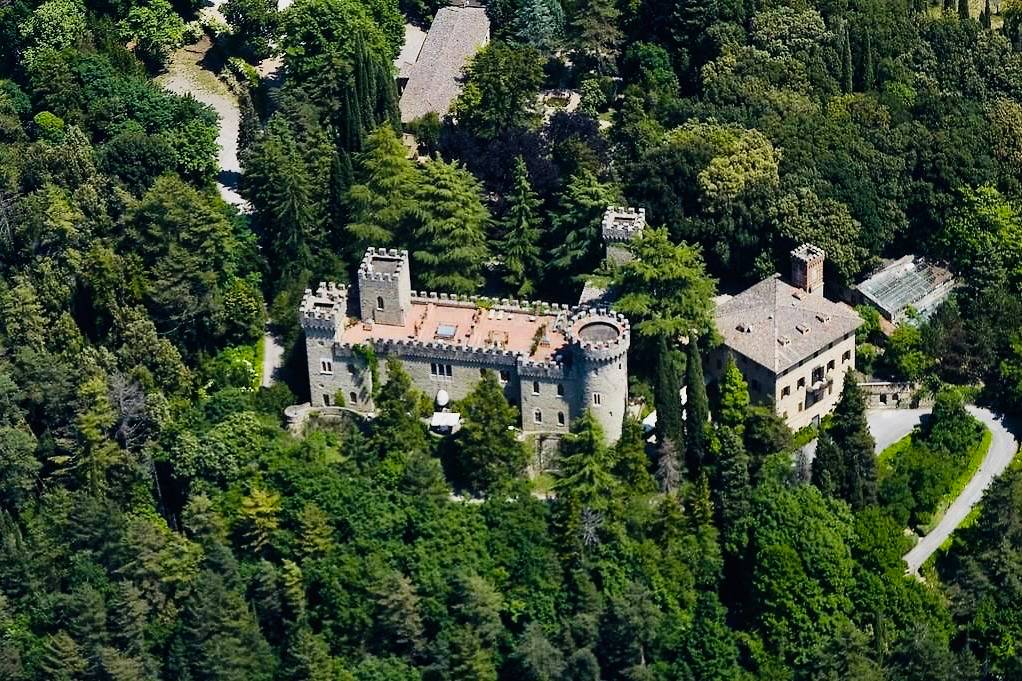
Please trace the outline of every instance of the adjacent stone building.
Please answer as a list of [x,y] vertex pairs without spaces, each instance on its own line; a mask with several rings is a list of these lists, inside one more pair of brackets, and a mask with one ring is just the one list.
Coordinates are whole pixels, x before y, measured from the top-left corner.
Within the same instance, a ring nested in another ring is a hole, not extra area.
[[706,371],[709,379],[720,379],[728,352],[732,354],[748,384],[752,402],[771,403],[793,430],[817,422],[833,409],[841,393],[845,374],[855,368],[855,331],[864,322],[847,304],[829,301],[823,294],[823,268],[825,253],[812,245],[803,245],[793,251],[791,285],[775,274],[735,296],[722,296],[717,299],[715,323],[724,343],[711,354]]
[[466,397],[487,369],[497,373],[507,399],[521,409],[523,431],[531,433],[563,433],[588,409],[601,424],[610,442],[619,438],[627,399],[627,353],[631,339],[628,320],[605,309],[411,291],[408,252],[369,248],[359,268],[357,278],[357,301],[350,301],[357,314],[349,316],[349,289],[332,283],[321,283],[317,291],[307,290],[301,303],[300,320],[305,332],[310,390],[313,405],[343,405],[360,413],[373,414],[373,380],[386,381],[385,359],[397,356],[416,386],[434,399],[441,390],[455,400]]
[[475,3],[466,2],[459,6],[442,7],[438,10],[418,54],[404,55],[398,76],[398,85],[401,91],[399,105],[402,123],[406,124],[430,112],[445,116],[461,91],[462,71],[468,60],[489,41],[489,21],[485,8]]

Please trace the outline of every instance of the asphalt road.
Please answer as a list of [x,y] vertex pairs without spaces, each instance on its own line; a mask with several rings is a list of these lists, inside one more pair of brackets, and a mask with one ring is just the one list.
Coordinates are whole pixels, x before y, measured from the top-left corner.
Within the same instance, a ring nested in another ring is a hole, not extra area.
[[[908,574],[918,574],[918,570],[965,519],[994,479],[1006,469],[1018,451],[1019,444],[1015,434],[1005,426],[1001,416],[979,407],[969,406],[968,410],[988,427],[992,434],[991,444],[987,454],[976,473],[959,496],[948,508],[938,525],[918,542],[904,557]],[[909,433],[928,411],[919,409],[905,410],[890,409],[869,411],[867,417],[871,431],[876,439],[878,453]],[[1020,432],[1016,426],[1013,431]]]

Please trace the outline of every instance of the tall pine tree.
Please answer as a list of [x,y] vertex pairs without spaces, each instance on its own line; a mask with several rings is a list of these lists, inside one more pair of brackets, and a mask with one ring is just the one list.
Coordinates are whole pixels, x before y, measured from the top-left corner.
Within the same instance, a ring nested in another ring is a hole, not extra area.
[[865,412],[865,398],[854,376],[846,374],[841,396],[834,410],[830,434],[843,456],[845,466],[844,497],[854,509],[860,509],[876,503],[877,483],[875,452],[875,441],[869,430]]
[[738,368],[733,356],[729,352],[720,384],[720,404],[718,420],[721,424],[731,428],[740,434],[744,433],[744,426],[750,407],[750,400],[747,383]]
[[529,180],[528,171],[523,158],[520,156],[516,159],[513,171],[513,187],[508,199],[508,207],[502,224],[504,237],[498,246],[502,256],[505,273],[504,282],[513,289],[518,297],[530,297],[535,291],[534,281],[541,275],[542,263],[539,246],[541,219],[539,212],[540,200],[533,190]]
[[475,293],[483,283],[482,268],[488,256],[486,233],[491,217],[483,202],[481,186],[471,173],[456,163],[435,160],[424,165],[422,178],[415,191],[415,201],[418,208],[415,218],[413,257],[419,265],[415,271],[425,289],[468,294]]
[[718,526],[724,550],[733,555],[739,553],[746,545],[748,538],[749,516],[751,505],[751,491],[749,467],[749,461],[740,432],[735,428],[719,423],[715,430],[717,448],[715,478],[713,488],[715,496]]
[[417,184],[418,172],[391,126],[382,124],[369,136],[365,149],[358,157],[357,183],[348,190],[347,199],[351,220],[347,228],[351,238],[352,256],[359,257],[370,246],[384,247],[407,244],[414,204],[411,191]]

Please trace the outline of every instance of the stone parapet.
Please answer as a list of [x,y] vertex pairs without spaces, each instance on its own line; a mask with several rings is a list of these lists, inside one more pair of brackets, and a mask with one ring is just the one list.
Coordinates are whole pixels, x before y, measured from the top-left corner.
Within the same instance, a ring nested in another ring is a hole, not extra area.
[[605,243],[629,241],[638,236],[644,229],[646,225],[645,208],[619,207],[612,206],[607,208],[603,218],[601,232]]
[[345,316],[347,303],[347,287],[331,282],[321,282],[314,294],[313,289],[305,289],[299,311],[299,321],[305,331],[311,335],[324,336],[333,335],[339,324],[343,324]]
[[583,308],[575,311],[567,321],[565,332],[568,341],[576,355],[584,361],[611,361],[626,355],[630,345],[630,324],[624,315],[614,313],[606,309],[591,309]]
[[[407,269],[408,257],[408,252],[405,250],[389,249],[369,247],[366,252],[358,269],[358,277],[360,281],[367,280],[372,281],[399,282],[402,274],[402,270]],[[376,269],[374,262],[378,258],[397,259],[394,263],[392,272],[381,272]]]

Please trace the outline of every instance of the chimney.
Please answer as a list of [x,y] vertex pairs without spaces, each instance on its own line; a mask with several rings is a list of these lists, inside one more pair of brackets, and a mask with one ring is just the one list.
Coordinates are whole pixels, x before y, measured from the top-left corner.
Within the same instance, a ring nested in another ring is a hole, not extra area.
[[812,295],[818,294],[822,296],[824,284],[824,271],[825,251],[815,246],[807,243],[799,246],[791,252],[791,281],[792,285]]

